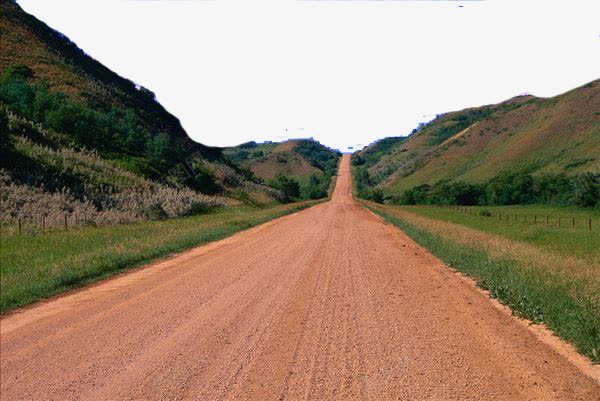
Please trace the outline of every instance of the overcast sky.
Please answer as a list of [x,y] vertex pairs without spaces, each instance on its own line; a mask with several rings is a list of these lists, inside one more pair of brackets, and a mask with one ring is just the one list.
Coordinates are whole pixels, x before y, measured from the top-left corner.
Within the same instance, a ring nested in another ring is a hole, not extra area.
[[436,114],[472,106],[498,102],[522,93],[551,97],[600,77],[600,1],[533,1],[529,0],[449,1],[305,1],[283,0],[267,1],[83,0],[20,0],[21,7],[72,39],[80,48],[116,72],[154,91],[160,103],[180,119],[191,138],[208,145],[228,146],[251,140],[259,141],[311,136],[323,143],[341,150],[367,144],[381,137],[407,135],[419,122],[431,119]]

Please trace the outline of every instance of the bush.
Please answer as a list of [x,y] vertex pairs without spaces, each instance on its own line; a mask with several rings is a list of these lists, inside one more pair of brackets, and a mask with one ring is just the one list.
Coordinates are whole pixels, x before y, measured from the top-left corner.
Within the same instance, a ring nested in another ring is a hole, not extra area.
[[351,159],[352,165],[357,166],[361,166],[365,164],[365,158],[362,156],[358,154],[354,154]]
[[576,176],[574,180],[572,200],[573,203],[578,206],[587,207],[600,206],[600,175],[596,174],[588,173]]
[[324,179],[322,183],[314,173],[310,177],[308,185],[304,190],[305,193],[304,198],[313,199],[319,199],[323,198],[327,196],[327,190],[323,187],[329,183],[330,179]]
[[375,188],[377,189],[373,189],[371,192],[370,200],[374,201],[374,202],[382,204],[384,202],[384,198],[383,191],[379,188]]
[[185,179],[183,183],[191,188],[203,193],[208,194],[215,194],[220,192],[221,188],[218,184],[215,177],[214,173],[204,166],[199,164],[195,164],[194,167],[196,174]]
[[279,173],[271,183],[273,187],[282,191],[286,201],[291,201],[300,198],[300,185],[295,179],[291,178]]
[[9,137],[9,132],[8,119],[4,110],[0,110],[0,148],[9,146],[8,145]]

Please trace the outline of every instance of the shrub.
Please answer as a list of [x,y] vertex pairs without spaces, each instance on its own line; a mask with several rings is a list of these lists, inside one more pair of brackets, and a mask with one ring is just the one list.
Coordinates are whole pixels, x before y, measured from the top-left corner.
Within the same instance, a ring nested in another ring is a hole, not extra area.
[[374,201],[374,202],[382,204],[384,201],[384,197],[382,189],[378,188],[376,188],[371,191],[371,193],[370,200]]
[[578,206],[587,207],[600,206],[600,175],[596,174],[588,173],[576,176],[574,180],[572,200],[573,203]]
[[296,199],[300,197],[300,186],[298,182],[294,179],[286,176],[280,173],[278,173],[274,180],[270,184],[275,188],[281,190],[286,200],[289,201]]

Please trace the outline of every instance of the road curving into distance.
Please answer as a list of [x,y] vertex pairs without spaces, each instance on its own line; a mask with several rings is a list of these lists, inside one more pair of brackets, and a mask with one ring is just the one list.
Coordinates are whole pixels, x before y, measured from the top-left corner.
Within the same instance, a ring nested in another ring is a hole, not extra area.
[[600,400],[600,385],[516,319],[494,305],[482,292],[440,263],[401,232],[378,219],[352,200],[349,156],[344,155],[332,200],[168,259],[7,316],[1,320],[1,400],[435,400]]

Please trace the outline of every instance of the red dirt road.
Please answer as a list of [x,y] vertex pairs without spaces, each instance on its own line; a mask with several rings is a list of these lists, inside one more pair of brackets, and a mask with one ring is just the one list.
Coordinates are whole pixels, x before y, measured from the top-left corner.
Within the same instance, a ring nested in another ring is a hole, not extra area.
[[109,281],[8,316],[1,321],[1,400],[422,400],[599,400],[600,386],[521,323],[498,308],[478,290],[433,258],[397,229],[387,225],[353,201],[350,193],[349,158],[344,156],[333,200],[179,255]]

